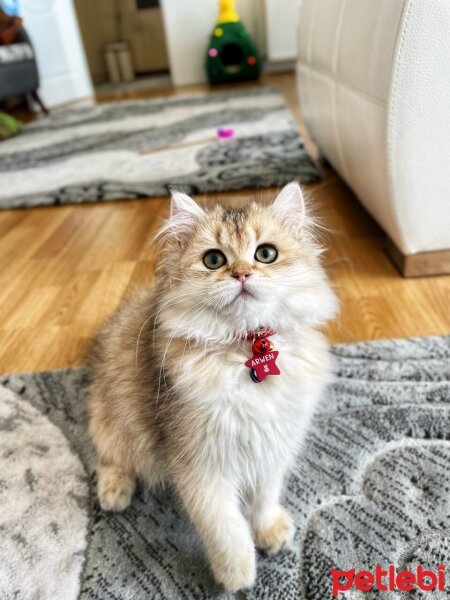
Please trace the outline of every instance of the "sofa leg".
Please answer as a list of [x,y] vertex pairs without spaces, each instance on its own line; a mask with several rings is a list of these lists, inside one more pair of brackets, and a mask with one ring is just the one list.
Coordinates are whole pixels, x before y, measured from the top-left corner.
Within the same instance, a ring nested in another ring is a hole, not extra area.
[[44,114],[47,116],[49,115],[49,111],[43,102],[37,90],[32,90],[31,92],[31,96],[34,101],[38,104]]
[[436,275],[443,275],[450,274],[450,249],[438,251],[428,252],[406,255],[401,252],[391,239],[387,238],[386,243],[386,250],[389,256],[404,277],[420,277]]

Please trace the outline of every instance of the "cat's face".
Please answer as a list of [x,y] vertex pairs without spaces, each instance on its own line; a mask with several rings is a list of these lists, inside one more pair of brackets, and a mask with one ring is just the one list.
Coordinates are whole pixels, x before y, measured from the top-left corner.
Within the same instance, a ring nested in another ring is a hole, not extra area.
[[173,193],[171,217],[163,229],[167,241],[163,263],[169,287],[166,293],[167,310],[163,312],[185,329],[187,323],[194,337],[224,338],[261,327],[275,329],[295,327],[300,321],[317,324],[329,317],[335,310],[336,303],[319,261],[320,250],[314,242],[305,219],[303,197],[299,184],[293,183],[285,187],[270,206],[250,203],[240,210],[219,205],[206,212],[185,194]]

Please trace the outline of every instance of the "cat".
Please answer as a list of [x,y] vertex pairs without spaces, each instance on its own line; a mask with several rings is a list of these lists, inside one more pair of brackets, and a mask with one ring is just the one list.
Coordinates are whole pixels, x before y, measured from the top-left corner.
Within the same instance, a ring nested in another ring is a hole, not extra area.
[[[170,216],[156,237],[158,262],[153,289],[142,289],[123,304],[101,329],[89,356],[92,379],[89,406],[91,436],[97,452],[98,497],[102,509],[121,511],[130,504],[137,478],[149,485],[169,479],[174,485],[205,546],[214,577],[229,592],[253,586],[255,578],[255,546],[271,553],[291,546],[294,532],[292,519],[280,503],[283,482],[299,450],[311,415],[330,377],[331,367],[327,341],[317,328],[337,313],[337,301],[320,262],[322,249],[316,241],[314,222],[306,213],[302,188],[294,181],[285,186],[270,205],[252,202],[238,209],[219,204],[204,209],[184,193],[172,191]],[[245,363],[252,355],[252,337],[269,329],[280,374],[268,376],[263,382],[254,381]]]

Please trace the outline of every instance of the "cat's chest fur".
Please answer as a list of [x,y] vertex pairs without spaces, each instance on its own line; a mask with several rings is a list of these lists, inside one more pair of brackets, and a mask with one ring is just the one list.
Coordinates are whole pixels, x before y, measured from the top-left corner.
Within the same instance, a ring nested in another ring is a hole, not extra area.
[[252,381],[245,363],[252,355],[250,342],[238,342],[228,347],[208,348],[197,347],[184,352],[172,374],[181,402],[182,412],[196,414],[197,435],[193,435],[193,444],[212,467],[231,472],[245,484],[253,485],[261,470],[267,470],[272,463],[289,463],[295,454],[321,391],[329,376],[327,344],[319,333],[312,331],[305,332],[303,340],[288,340],[276,335],[272,338],[279,353],[277,363],[281,373],[267,377],[265,381],[258,383]]

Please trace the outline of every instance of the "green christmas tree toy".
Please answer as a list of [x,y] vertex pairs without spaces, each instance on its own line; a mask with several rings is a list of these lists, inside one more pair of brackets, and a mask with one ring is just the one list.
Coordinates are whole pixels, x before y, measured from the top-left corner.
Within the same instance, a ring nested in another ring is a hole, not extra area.
[[260,61],[257,49],[240,20],[238,13],[236,12],[234,0],[219,0],[220,11],[217,22],[210,40],[206,63],[206,67],[210,84],[218,84],[257,79],[260,75],[261,69]]

